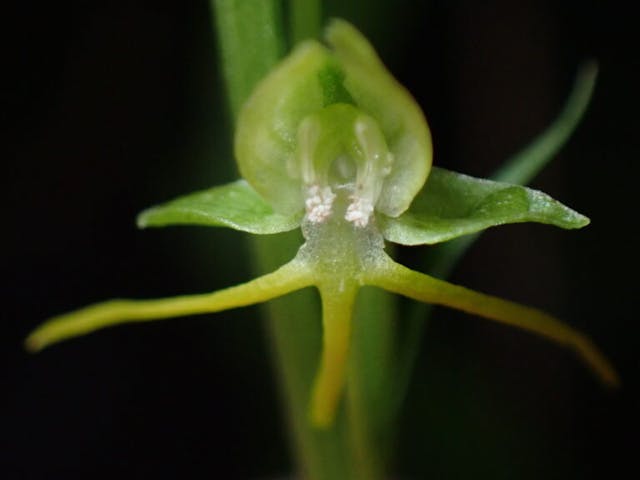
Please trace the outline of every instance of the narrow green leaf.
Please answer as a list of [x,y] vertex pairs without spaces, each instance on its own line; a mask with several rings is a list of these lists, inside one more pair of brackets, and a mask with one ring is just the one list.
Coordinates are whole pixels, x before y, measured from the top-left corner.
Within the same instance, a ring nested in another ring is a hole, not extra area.
[[[524,148],[505,162],[502,167],[491,176],[493,180],[525,185],[529,183],[555,156],[569,139],[577,127],[586,111],[594,91],[598,69],[595,61],[584,63],[578,72],[572,90],[559,114],[551,124]],[[420,342],[427,319],[431,312],[431,307],[424,304],[416,304],[407,320],[408,325],[404,345],[401,350],[405,352],[400,361],[397,389],[398,405],[404,399],[415,360],[418,354]],[[460,260],[482,233],[478,233],[461,237],[445,243],[440,243],[431,248],[425,258],[423,270],[438,278],[447,278]]]
[[[506,161],[491,177],[492,180],[525,185],[529,183],[558,153],[574,132],[584,115],[592,97],[597,79],[598,67],[596,62],[590,61],[582,65],[578,72],[572,89],[562,109],[553,122],[524,148]],[[468,250],[478,237],[479,234],[462,237],[450,242],[439,244],[430,252],[427,271],[434,276],[441,278],[446,278],[463,255]]]
[[257,234],[271,234],[285,232],[297,228],[300,224],[300,215],[284,215],[276,213],[243,179],[235,182],[182,196],[167,203],[143,211],[137,218],[137,223],[140,228],[178,225],[223,226],[246,232]]
[[587,218],[539,191],[520,186],[476,178],[439,168],[434,168],[424,188],[416,197],[409,210],[397,218],[380,216],[383,235],[389,241],[406,245],[432,244],[446,241],[465,235],[478,232],[490,227],[510,223],[533,222],[550,224],[567,229],[581,228],[590,222]]
[[492,176],[494,180],[520,184],[528,184],[559,151],[566,143],[575,130],[586,111],[594,91],[598,70],[598,64],[594,61],[590,61],[581,66],[576,76],[574,86],[562,110],[556,119],[537,137],[523,149],[504,163]]

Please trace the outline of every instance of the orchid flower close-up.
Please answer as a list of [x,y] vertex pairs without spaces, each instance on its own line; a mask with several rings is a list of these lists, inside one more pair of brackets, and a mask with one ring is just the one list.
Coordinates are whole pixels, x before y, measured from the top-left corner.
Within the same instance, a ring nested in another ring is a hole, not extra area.
[[[422,302],[453,308],[534,333],[574,350],[580,360],[607,386],[618,385],[618,376],[609,362],[587,336],[543,311],[489,295],[480,293],[410,269],[396,262],[385,249],[385,242],[407,245],[433,245],[508,223],[536,222],[574,230],[588,225],[589,219],[539,191],[508,183],[476,178],[432,166],[432,139],[424,114],[408,92],[391,76],[367,40],[349,23],[334,19],[325,30],[324,42],[305,40],[260,82],[239,113],[235,136],[235,154],[242,180],[190,194],[142,212],[137,220],[140,228],[176,225],[200,225],[225,227],[262,236],[301,229],[305,241],[289,262],[274,271],[242,284],[210,293],[149,300],[109,300],[49,319],[26,338],[27,349],[36,352],[54,343],[114,325],[221,311],[263,302],[303,288],[315,287],[321,296],[323,344],[309,405],[309,421],[320,430],[332,426],[344,391],[348,369],[354,304],[361,286],[375,287]],[[573,112],[582,98],[567,105],[574,126],[581,114]],[[590,69],[581,81],[592,84],[596,70]]]

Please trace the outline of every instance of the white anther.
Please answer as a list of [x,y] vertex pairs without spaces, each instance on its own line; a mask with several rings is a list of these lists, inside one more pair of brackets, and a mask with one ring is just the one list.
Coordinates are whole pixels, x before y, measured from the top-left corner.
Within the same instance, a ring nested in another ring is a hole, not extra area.
[[321,189],[318,185],[311,185],[308,190],[308,195],[305,201],[306,212],[308,220],[313,223],[320,223],[327,219],[331,215],[333,202],[336,196],[328,186]]
[[347,208],[345,215],[345,220],[353,223],[358,227],[366,227],[373,212],[374,207],[371,201],[367,199],[353,195],[349,198],[353,201]]

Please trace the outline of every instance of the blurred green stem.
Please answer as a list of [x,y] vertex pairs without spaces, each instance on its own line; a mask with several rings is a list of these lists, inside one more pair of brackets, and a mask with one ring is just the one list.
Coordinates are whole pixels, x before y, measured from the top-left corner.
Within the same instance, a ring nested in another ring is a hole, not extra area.
[[[391,300],[387,293],[370,290],[358,295],[349,365],[346,408],[341,409],[334,425],[325,430],[314,429],[309,422],[308,405],[314,377],[318,366],[322,336],[319,301],[313,291],[305,290],[269,303],[267,307],[269,335],[295,452],[299,472],[305,479],[314,480],[358,479],[376,480],[384,477],[389,421],[387,396],[390,379],[393,334]],[[260,79],[265,76],[284,54],[284,28],[280,3],[275,0],[212,0],[230,108],[235,120],[242,105]],[[259,274],[271,271],[292,258],[302,241],[299,232],[258,238],[250,242],[256,270]],[[293,42],[318,36],[321,20],[319,1],[290,0],[289,4],[290,36]]]
[[295,45],[301,41],[310,38],[318,38],[320,34],[321,24],[321,4],[320,0],[289,0],[289,9],[290,27],[289,32],[292,45]]

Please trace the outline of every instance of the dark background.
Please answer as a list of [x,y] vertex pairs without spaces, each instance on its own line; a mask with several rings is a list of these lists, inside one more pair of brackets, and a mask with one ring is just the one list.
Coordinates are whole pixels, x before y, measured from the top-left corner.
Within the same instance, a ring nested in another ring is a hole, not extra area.
[[[0,398],[0,479],[92,478],[268,478],[290,471],[284,428],[257,309],[110,329],[28,356],[20,346],[25,335],[47,316],[111,297],[152,297],[213,290],[250,278],[244,234],[220,229],[180,228],[137,232],[133,219],[141,209],[180,194],[235,179],[230,150],[231,136],[207,2],[130,1],[97,3],[25,2],[3,9],[2,153],[2,394]],[[580,61],[596,57],[602,69],[595,97],[583,124],[563,152],[532,184],[591,217],[593,223],[583,231],[567,232],[540,225],[509,226],[488,231],[456,270],[455,282],[549,310],[592,336],[620,370],[624,386],[618,393],[604,392],[572,354],[529,335],[443,309],[431,320],[402,423],[396,470],[402,478],[465,479],[575,479],[618,478],[636,460],[625,449],[637,445],[638,346],[636,205],[638,165],[638,111],[635,18],[622,2],[478,1],[337,2],[327,4],[327,14],[351,20],[369,36],[394,74],[415,96],[428,116],[435,142],[435,164],[484,177],[546,126],[561,106]],[[423,253],[412,248],[401,255],[410,263]]]

